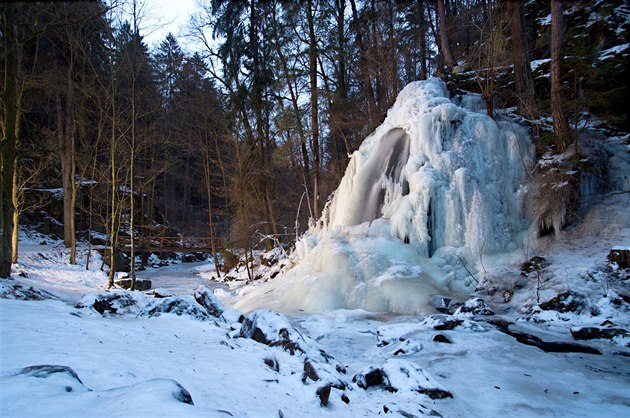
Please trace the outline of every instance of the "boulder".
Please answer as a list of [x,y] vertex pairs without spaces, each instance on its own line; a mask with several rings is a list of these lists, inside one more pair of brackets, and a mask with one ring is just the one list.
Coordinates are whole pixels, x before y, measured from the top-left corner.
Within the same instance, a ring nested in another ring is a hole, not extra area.
[[436,315],[431,315],[423,320],[421,324],[426,327],[441,331],[446,330],[451,330],[460,325],[465,321],[460,319],[454,318],[450,316],[442,314],[434,314]]
[[472,298],[467,300],[464,305],[460,306],[454,314],[468,313],[474,315],[487,316],[494,315],[494,311],[487,305],[483,299],[479,298]]
[[[141,291],[146,291],[151,289],[152,284],[151,280],[145,279],[136,279],[135,283],[134,290]],[[128,290],[131,289],[132,279],[125,279],[115,280],[115,284],[120,287]]]
[[539,307],[543,310],[552,310],[564,313],[571,312],[580,313],[587,308],[587,300],[585,296],[571,291],[567,291],[559,294],[549,300],[539,304]]
[[203,321],[211,318],[205,307],[201,306],[191,295],[181,295],[183,296],[169,297],[160,299],[156,299],[151,302],[137,315],[143,317],[156,317],[165,314],[174,314],[180,316],[189,316],[195,319]]
[[413,363],[402,359],[389,359],[381,366],[369,366],[357,372],[353,378],[353,382],[356,382],[359,387],[365,389],[372,386],[382,385],[384,389],[391,392],[406,391],[415,391],[426,395],[433,399],[441,399],[452,397],[452,394],[440,385],[427,373]]
[[136,314],[140,312],[146,304],[146,296],[140,293],[114,290],[105,292],[89,293],[83,296],[81,300],[74,306],[79,309],[88,307],[95,310],[101,315],[110,314]]
[[435,309],[442,313],[452,314],[461,306],[461,302],[450,298],[438,295],[434,295],[432,298],[432,303]]
[[222,304],[214,294],[212,290],[211,290],[206,287],[200,286],[194,293],[194,297],[197,302],[206,309],[209,314],[215,317],[219,318],[223,313],[225,309]]
[[47,299],[57,299],[57,297],[50,293],[40,289],[35,288],[31,286],[25,286],[17,283],[12,280],[3,280],[0,284],[0,298],[9,299],[39,301]]
[[545,258],[541,256],[535,256],[524,262],[521,266],[521,274],[526,275],[532,272],[541,270],[548,266],[549,264]]
[[443,343],[452,344],[452,341],[445,335],[440,333],[435,335],[434,335],[432,339],[434,342]]
[[616,264],[618,267],[623,269],[630,268],[630,248],[623,248],[619,247],[617,248],[613,248],[609,253],[607,257],[608,261],[612,264]]
[[620,336],[625,337],[629,335],[628,331],[624,329],[616,327],[597,327],[593,326],[591,327],[574,327],[570,329],[572,336],[577,340],[607,339],[612,339],[615,337]]

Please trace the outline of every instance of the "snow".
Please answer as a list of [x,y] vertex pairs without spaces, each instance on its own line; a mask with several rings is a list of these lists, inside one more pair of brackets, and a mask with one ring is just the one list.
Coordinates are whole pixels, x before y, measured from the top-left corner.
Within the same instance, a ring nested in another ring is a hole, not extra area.
[[629,54],[626,52],[630,47],[630,43],[624,43],[607,49],[600,52],[598,60],[601,61],[611,58],[615,57],[615,55],[623,53],[623,56],[627,56]]
[[[138,315],[145,307],[166,299],[155,299],[140,292],[104,291],[105,273],[97,268],[85,271],[84,258],[78,266],[66,266],[68,250],[56,244],[41,246],[25,241],[20,257],[20,271],[27,276],[1,282],[4,290],[18,283],[54,293],[58,299],[26,300],[0,298],[0,414],[4,417],[41,416],[230,416],[248,417],[377,416],[386,409],[397,415],[496,417],[509,416],[520,417],[543,416],[571,417],[590,416],[625,417],[630,411],[627,387],[630,366],[625,357],[613,353],[628,352],[626,339],[587,341],[604,353],[600,356],[571,353],[548,353],[520,343],[473,315],[400,316],[357,309],[285,316],[267,309],[253,313],[273,340],[269,345],[241,336],[240,312],[229,306],[220,318],[209,320],[194,315],[167,313],[152,317]],[[599,316],[539,311],[528,317],[512,316],[518,327],[550,340],[571,340],[570,330],[577,326],[598,325],[607,317],[618,326],[629,328],[628,310],[620,311],[601,297],[589,303],[602,311]],[[178,282],[181,293],[175,297],[194,305],[193,293],[210,295],[198,285],[213,286],[196,272],[204,269],[202,264],[165,267],[162,277],[149,268],[145,274],[165,278],[161,285]],[[552,265],[585,269],[595,263],[608,243],[587,250],[567,247],[556,249]],[[129,308],[101,315],[89,307],[102,294],[127,295]],[[388,377],[386,387],[377,385],[363,390],[351,377],[369,368],[382,368]],[[344,389],[332,387],[328,406],[322,407],[316,391],[328,382],[340,384],[339,378],[348,386]],[[305,359],[312,359],[321,380],[304,379]],[[284,340],[298,344],[307,354],[296,351],[293,355],[280,345]],[[432,399],[438,392],[420,393],[419,387],[452,393],[452,398]],[[452,345],[432,341],[438,331],[449,338]],[[595,282],[575,283],[573,289],[582,292]],[[405,267],[400,272],[392,268],[387,275],[407,274]],[[344,375],[337,371],[334,364],[342,365],[348,372]],[[223,286],[214,295],[230,293]],[[185,403],[187,392],[192,403]]]
[[264,286],[240,293],[237,308],[247,312],[264,306],[287,312],[318,312],[343,308],[402,313],[421,313],[427,311],[432,295],[441,292],[471,291],[473,284],[462,266],[473,263],[482,255],[513,250],[516,236],[526,230],[529,223],[522,212],[523,182],[533,163],[533,147],[524,129],[507,121],[497,121],[475,111],[480,97],[457,98],[465,107],[458,106],[449,99],[446,84],[436,77],[425,81],[413,82],[404,88],[382,124],[362,144],[352,156],[340,185],[325,210],[319,223],[297,242],[293,262],[296,266]]

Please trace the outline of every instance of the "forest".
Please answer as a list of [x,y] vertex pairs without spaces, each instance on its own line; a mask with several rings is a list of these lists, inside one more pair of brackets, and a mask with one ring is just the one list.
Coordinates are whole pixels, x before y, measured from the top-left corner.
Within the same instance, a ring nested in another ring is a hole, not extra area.
[[[489,116],[502,119],[497,109],[508,109],[511,117],[529,127],[539,156],[550,149],[560,152],[578,144],[578,129],[586,121],[601,120],[611,130],[628,130],[627,83],[627,16],[616,12],[624,1],[503,1],[483,0],[391,1],[387,0],[229,1],[202,1],[186,28],[186,45],[195,45],[195,51],[186,51],[171,33],[151,52],[143,39],[143,24],[151,2],[113,0],[86,2],[8,2],[2,4],[2,198],[0,276],[9,277],[11,263],[17,261],[19,224],[36,225],[41,231],[61,237],[71,252],[69,263],[75,263],[76,239],[116,246],[119,236],[140,237],[183,235],[212,237],[234,248],[265,248],[295,240],[320,213],[344,174],[349,157],[385,117],[401,89],[411,81],[437,76],[446,81],[452,94],[481,93]],[[114,251],[110,251],[108,264],[114,265]]]

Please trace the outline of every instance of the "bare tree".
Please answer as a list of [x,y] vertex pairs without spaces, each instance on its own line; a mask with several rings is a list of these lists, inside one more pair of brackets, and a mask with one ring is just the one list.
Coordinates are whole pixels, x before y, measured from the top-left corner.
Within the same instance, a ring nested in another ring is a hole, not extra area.
[[518,104],[518,113],[530,119],[537,117],[537,109],[535,101],[534,83],[532,78],[530,65],[527,53],[527,46],[524,31],[522,4],[519,0],[507,0],[507,6],[508,16],[510,23],[510,30],[512,51],[514,66],[514,74]]
[[560,0],[551,0],[551,110],[553,121],[554,132],[557,138],[557,144],[560,151],[564,151],[567,146],[567,138],[569,134],[569,129],[567,120],[562,105],[562,95],[561,72],[562,53],[561,51],[563,39],[563,17],[562,4]]

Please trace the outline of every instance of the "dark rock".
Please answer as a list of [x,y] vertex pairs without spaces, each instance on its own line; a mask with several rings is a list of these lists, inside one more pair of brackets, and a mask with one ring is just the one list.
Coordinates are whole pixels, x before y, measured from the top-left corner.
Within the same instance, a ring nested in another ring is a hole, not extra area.
[[162,298],[171,297],[175,296],[175,294],[169,291],[162,289],[154,289],[147,292],[144,294],[157,298]]
[[341,399],[344,403],[348,404],[350,403],[350,399],[349,398],[346,394],[342,394]]
[[59,365],[36,365],[32,366],[26,367],[17,372],[15,375],[29,376],[39,378],[47,378],[54,374],[63,374],[68,376],[77,381],[78,383],[83,384],[77,373],[71,368],[67,366]]
[[196,262],[198,261],[197,257],[194,254],[188,253],[182,255],[181,259],[183,263],[191,263]]
[[13,280],[3,280],[0,284],[0,298],[7,299],[25,300],[32,301],[39,301],[49,299],[57,299],[57,297],[50,293],[40,289],[35,288],[31,286],[26,286],[13,282]]
[[515,338],[519,342],[526,345],[534,346],[546,352],[562,352],[566,353],[570,352],[600,355],[602,354],[600,351],[594,348],[574,343],[562,342],[552,342],[544,341],[539,337],[529,334],[510,330],[509,327],[512,323],[503,319],[497,318],[487,321],[492,325],[493,325],[500,331]]
[[209,314],[215,317],[221,317],[225,309],[220,301],[216,297],[211,290],[207,288],[202,286],[197,289],[194,293],[194,297],[197,302],[206,309]]
[[431,339],[435,342],[442,343],[452,344],[452,342],[446,335],[442,334],[437,334]]
[[140,297],[144,297],[144,295],[121,291],[113,291],[109,292],[104,292],[87,294],[74,306],[79,309],[88,307],[92,308],[102,315],[106,313],[111,314],[137,313],[142,309],[139,305]]
[[173,397],[177,400],[183,403],[191,405],[194,405],[192,398],[190,394],[182,385],[177,382],[173,381],[174,385],[175,383],[176,388],[172,393]]
[[521,269],[522,274],[525,275],[534,271],[539,271],[543,269],[549,265],[545,258],[540,256],[534,256],[527,261],[522,264]]
[[[145,279],[137,279],[135,282],[134,290],[141,291],[145,291],[151,289],[152,284],[151,280]],[[125,289],[130,290],[132,285],[132,279],[120,279],[115,281],[115,284]]]
[[588,306],[587,301],[584,296],[574,292],[568,291],[557,295],[553,298],[540,304],[539,307],[544,310],[552,310],[564,313],[571,312],[580,313]]
[[421,369],[413,363],[399,359],[389,359],[381,367],[371,366],[356,373],[353,379],[359,387],[365,389],[372,386],[382,385],[384,389],[394,393],[403,390],[409,390],[418,392],[426,395],[433,399],[442,399],[453,396],[450,392],[444,389]]
[[453,398],[453,394],[445,390],[441,389],[431,388],[433,389],[422,389],[418,390],[419,393],[427,395],[430,398],[434,400],[438,399]]
[[483,299],[479,298],[472,298],[465,302],[465,304],[458,309],[455,313],[470,313],[474,315],[489,316],[494,315],[494,311],[487,305]]
[[93,305],[92,305],[95,310],[102,315],[106,312],[113,314],[117,312],[117,308],[113,307],[112,303],[110,301],[104,300],[96,300]]
[[607,339],[612,339],[617,336],[621,336],[624,337],[629,335],[627,330],[621,328],[607,327],[577,327],[570,330],[573,337],[577,340]]
[[316,390],[316,394],[320,399],[320,405],[325,408],[328,404],[332,386],[329,384],[324,386],[320,387]]
[[161,299],[157,299],[153,301],[139,313],[139,316],[146,317],[156,317],[168,313],[183,316],[181,315],[189,316],[198,320],[206,320],[210,319],[210,316],[205,308],[197,303],[193,297],[189,295],[182,295],[184,296],[169,297]]
[[459,301],[446,297],[438,295],[434,295],[432,298],[432,302],[435,309],[442,313],[452,314],[462,305]]
[[304,362],[303,371],[302,382],[306,382],[308,378],[312,380],[312,381],[316,381],[320,380],[320,378],[315,367],[314,366],[311,362],[311,361],[308,360]]
[[451,330],[463,323],[463,320],[454,318],[443,314],[437,314],[435,315],[431,315],[424,320],[422,323],[431,326],[435,330],[443,331],[444,330]]
[[272,358],[265,358],[264,361],[265,364],[270,368],[276,372],[280,371],[279,370],[279,365],[276,359]]
[[614,248],[608,254],[607,258],[610,263],[615,263],[618,267],[623,269],[630,268],[630,249],[626,248],[623,249],[619,248]]

